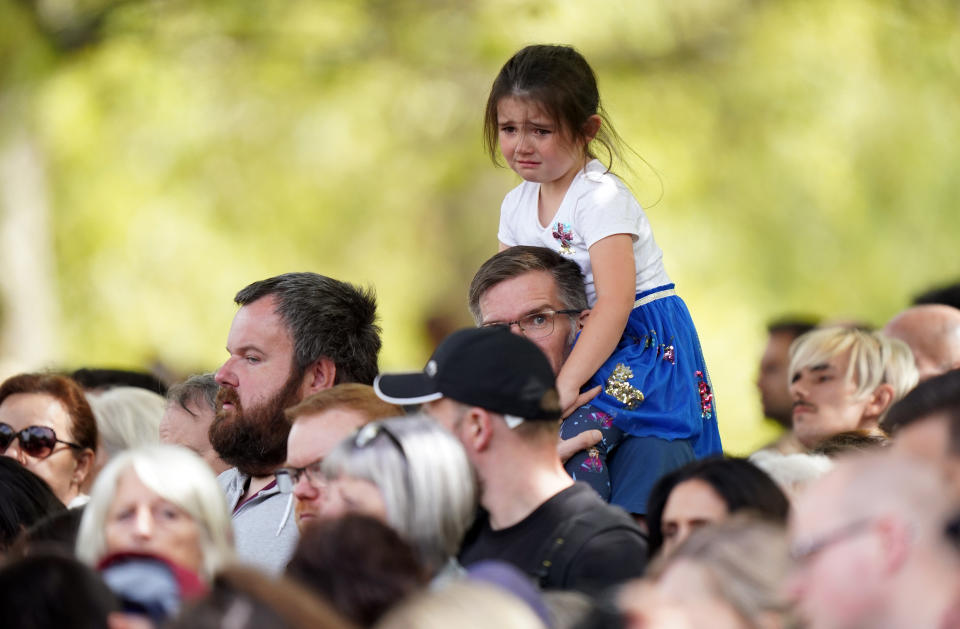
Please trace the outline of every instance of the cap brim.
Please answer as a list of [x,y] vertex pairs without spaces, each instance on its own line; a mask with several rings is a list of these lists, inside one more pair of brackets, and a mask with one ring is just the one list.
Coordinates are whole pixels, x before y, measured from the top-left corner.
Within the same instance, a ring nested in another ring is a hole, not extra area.
[[421,371],[416,373],[392,374],[381,374],[376,377],[373,384],[374,390],[378,397],[386,402],[403,406],[421,404],[442,398],[443,394],[436,390],[436,382]]

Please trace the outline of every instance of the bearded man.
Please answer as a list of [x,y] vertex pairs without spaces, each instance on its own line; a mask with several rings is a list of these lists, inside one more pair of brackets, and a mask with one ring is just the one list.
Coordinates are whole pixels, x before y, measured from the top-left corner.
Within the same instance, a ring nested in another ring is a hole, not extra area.
[[238,558],[276,575],[282,571],[293,550],[298,536],[296,524],[290,516],[292,504],[278,489],[272,473],[285,462],[289,426],[283,411],[313,393],[347,381],[371,384],[378,371],[378,356],[381,345],[380,330],[376,323],[376,305],[373,293],[315,273],[289,273],[253,283],[240,291],[234,301],[241,307],[234,318],[227,340],[228,359],[215,373],[219,389],[216,414],[209,431],[210,442],[223,460],[233,466],[218,477],[233,512],[233,524]]

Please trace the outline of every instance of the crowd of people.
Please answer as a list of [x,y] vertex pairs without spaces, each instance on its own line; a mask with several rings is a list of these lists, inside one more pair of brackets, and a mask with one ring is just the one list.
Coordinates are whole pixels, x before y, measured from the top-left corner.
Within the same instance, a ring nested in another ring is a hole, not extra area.
[[237,311],[226,335],[227,358],[217,370],[167,386],[147,376],[98,369],[13,375],[0,385],[0,599],[7,602],[4,627],[262,627],[733,628],[960,628],[960,309],[948,291],[926,296],[878,330],[856,323],[795,319],[772,323],[757,382],[765,415],[783,426],[783,437],[747,458],[723,457],[713,388],[691,316],[669,279],[645,217],[625,186],[590,151],[595,142],[616,153],[616,136],[603,114],[592,72],[578,52],[564,46],[530,46],[509,60],[495,81],[487,108],[487,145],[525,180],[503,203],[498,252],[480,266],[465,294],[477,325],[446,336],[420,372],[380,373],[381,334],[374,291],[311,272],[288,273],[251,283],[236,294]]
[[[576,482],[562,463],[601,437],[585,431],[563,440],[555,373],[569,355],[571,318],[555,318],[548,345],[531,342],[514,326],[479,326],[450,334],[419,373],[377,374],[379,342],[372,294],[321,275],[297,272],[254,283],[237,295],[241,305],[228,335],[229,358],[216,373],[193,376],[159,394],[108,373],[94,383],[66,374],[18,374],[0,384],[0,533],[0,595],[11,601],[8,627],[238,626],[427,627],[450,624],[483,627],[960,627],[960,315],[952,305],[915,305],[893,319],[888,329],[920,316],[902,337],[938,352],[917,360],[915,347],[887,333],[847,324],[812,326],[785,345],[778,337],[790,326],[774,324],[757,379],[766,414],[790,427],[784,437],[746,459],[712,456],[674,465],[657,476],[643,511],[627,511],[588,483]],[[566,308],[556,277],[576,271],[569,260],[541,248],[513,247],[492,257],[477,274],[496,269],[500,284],[520,281],[548,303],[507,301],[517,311]],[[924,315],[954,315],[942,327],[923,322]],[[919,385],[917,364],[933,365]]]

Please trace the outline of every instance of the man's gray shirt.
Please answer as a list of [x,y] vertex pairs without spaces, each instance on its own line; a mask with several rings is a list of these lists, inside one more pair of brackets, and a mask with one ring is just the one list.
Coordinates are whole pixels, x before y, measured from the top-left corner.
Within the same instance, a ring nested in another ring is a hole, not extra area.
[[217,480],[226,496],[228,507],[232,512],[232,517],[237,557],[242,562],[254,565],[272,575],[282,574],[292,554],[299,537],[293,510],[292,495],[282,494],[273,482],[237,507],[251,477],[241,473],[235,468],[231,468],[218,475]]

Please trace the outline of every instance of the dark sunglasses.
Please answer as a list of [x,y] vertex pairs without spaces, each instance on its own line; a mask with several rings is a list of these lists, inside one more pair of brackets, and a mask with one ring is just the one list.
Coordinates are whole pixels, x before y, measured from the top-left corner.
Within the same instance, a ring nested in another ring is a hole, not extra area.
[[50,427],[34,425],[17,432],[9,425],[5,423],[0,423],[0,452],[5,452],[9,447],[15,438],[19,439],[20,449],[31,457],[43,459],[51,455],[57,443],[62,443],[79,450],[84,450],[83,446],[57,438],[55,431]]

